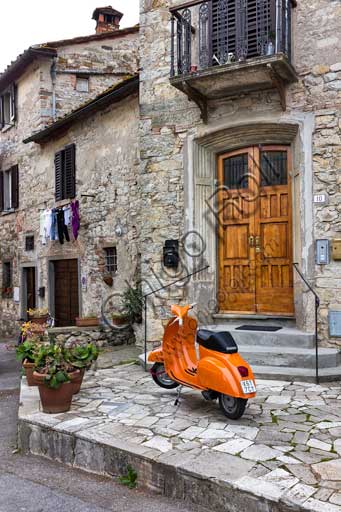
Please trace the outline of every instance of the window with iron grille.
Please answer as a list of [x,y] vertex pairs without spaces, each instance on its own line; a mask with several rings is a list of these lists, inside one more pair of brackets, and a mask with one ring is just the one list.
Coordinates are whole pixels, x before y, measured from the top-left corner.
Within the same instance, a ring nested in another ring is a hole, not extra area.
[[25,241],[25,250],[28,251],[33,251],[34,249],[34,236],[26,236]]
[[9,261],[5,262],[3,262],[3,266],[2,287],[2,297],[4,298],[8,298],[12,297],[13,293],[12,272],[12,263]]
[[118,268],[117,261],[117,251],[116,247],[110,247],[104,249],[105,253],[105,268],[107,273],[113,274],[117,273]]

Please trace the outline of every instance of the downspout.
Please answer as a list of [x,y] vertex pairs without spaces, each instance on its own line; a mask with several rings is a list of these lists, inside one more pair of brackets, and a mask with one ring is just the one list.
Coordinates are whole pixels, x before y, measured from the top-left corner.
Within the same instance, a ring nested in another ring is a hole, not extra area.
[[53,121],[56,121],[56,76],[57,78],[56,65],[57,60],[54,56],[50,71],[51,78],[52,84],[52,117]]

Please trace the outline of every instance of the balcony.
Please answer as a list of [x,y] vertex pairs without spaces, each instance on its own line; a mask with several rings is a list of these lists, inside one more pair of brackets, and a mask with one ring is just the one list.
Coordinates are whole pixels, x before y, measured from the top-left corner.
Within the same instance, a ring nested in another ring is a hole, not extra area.
[[292,10],[296,5],[296,0],[199,0],[187,2],[179,6],[171,8],[171,84],[182,91],[200,107],[204,122],[207,122],[207,106],[208,100],[225,98],[253,91],[276,88],[279,93],[283,110],[286,110],[285,93],[285,86],[298,80],[291,62],[291,24]]

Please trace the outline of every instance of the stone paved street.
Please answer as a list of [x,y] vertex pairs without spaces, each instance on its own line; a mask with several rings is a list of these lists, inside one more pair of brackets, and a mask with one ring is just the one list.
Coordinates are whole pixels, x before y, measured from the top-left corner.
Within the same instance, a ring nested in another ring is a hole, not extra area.
[[80,394],[75,397],[71,412],[59,415],[45,415],[39,412],[38,389],[23,387],[20,418],[35,424],[52,427],[58,431],[75,434],[83,438],[109,444],[118,440],[129,445],[139,445],[139,453],[159,461],[189,468],[207,478],[214,478],[233,483],[235,488],[246,490],[259,496],[303,506],[308,510],[323,512],[341,511],[341,384],[320,385],[271,381],[258,381],[258,397],[250,402],[243,418],[237,421],[227,421],[218,408],[217,402],[205,402],[200,393],[185,389],[179,406],[174,405],[176,392],[159,389],[141,367],[134,363],[118,364],[114,367],[90,372],[86,378]]

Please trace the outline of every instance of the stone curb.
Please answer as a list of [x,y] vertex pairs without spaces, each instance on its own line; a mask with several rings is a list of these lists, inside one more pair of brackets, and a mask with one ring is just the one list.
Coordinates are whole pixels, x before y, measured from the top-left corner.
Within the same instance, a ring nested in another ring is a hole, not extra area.
[[[206,507],[213,512],[234,512],[238,511],[259,512],[300,512],[318,510],[316,500],[308,500],[304,506],[290,500],[285,491],[269,482],[262,482],[246,475],[230,481],[211,475],[217,473],[216,469],[205,471],[202,461],[196,466],[196,459],[200,456],[190,459],[187,455],[173,452],[161,453],[156,450],[118,439],[110,439],[110,443],[94,427],[85,433],[79,432],[71,433],[50,424],[50,416],[38,413],[39,418],[29,418],[25,411],[23,389],[21,389],[21,405],[19,410],[18,433],[18,444],[22,452],[45,457],[79,469],[113,478],[126,474],[128,464],[138,472],[138,486],[167,497]],[[333,506],[329,504],[328,512],[334,512]],[[217,453],[217,467],[219,462]]]

